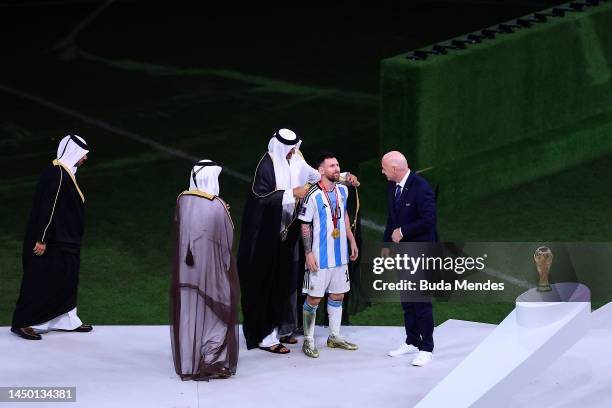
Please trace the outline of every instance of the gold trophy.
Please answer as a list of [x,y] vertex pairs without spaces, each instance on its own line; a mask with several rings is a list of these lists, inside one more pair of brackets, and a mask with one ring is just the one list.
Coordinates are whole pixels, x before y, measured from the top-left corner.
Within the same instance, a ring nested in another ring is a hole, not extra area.
[[553,258],[553,252],[547,247],[544,246],[537,248],[534,254],[534,261],[535,261],[539,276],[539,281],[537,289],[538,292],[548,292],[552,290],[551,286],[548,279]]

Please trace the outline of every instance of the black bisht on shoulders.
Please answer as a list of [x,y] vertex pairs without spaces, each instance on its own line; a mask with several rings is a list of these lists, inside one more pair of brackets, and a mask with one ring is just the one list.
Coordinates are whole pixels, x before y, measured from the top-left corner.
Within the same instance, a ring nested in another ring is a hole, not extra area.
[[249,189],[243,216],[237,263],[241,289],[241,304],[243,315],[243,329],[248,349],[256,348],[261,340],[284,322],[286,311],[286,298],[296,289],[295,284],[286,271],[289,266],[284,264],[290,259],[282,253],[286,248],[294,246],[299,236],[299,228],[290,228],[286,240],[282,242],[280,233],[282,213],[282,201],[284,190],[277,190],[273,163],[271,158],[266,152],[257,166],[252,184]]
[[347,206],[347,211],[351,221],[351,228],[355,238],[359,252],[359,256],[357,260],[349,262],[348,266],[351,286],[350,292],[345,295],[342,322],[344,324],[349,324],[349,317],[358,313],[366,309],[370,304],[363,293],[363,287],[361,277],[361,260],[363,255],[362,248],[361,221],[361,215],[358,191],[356,187],[348,186],[349,192]]
[[[22,252],[23,273],[19,296],[13,316],[12,327],[17,328],[27,327],[45,323],[77,307],[77,294],[80,264],[80,249],[84,228],[84,199],[75,181],[67,170],[56,163],[48,165],[43,171],[37,185],[27,225]],[[46,244],[45,254],[41,256],[34,256],[33,247],[38,241]]]

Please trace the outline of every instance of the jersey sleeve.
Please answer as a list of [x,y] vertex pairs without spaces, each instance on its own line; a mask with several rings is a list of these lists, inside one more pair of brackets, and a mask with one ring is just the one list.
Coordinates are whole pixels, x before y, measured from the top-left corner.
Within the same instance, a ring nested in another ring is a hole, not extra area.
[[313,220],[315,209],[315,199],[311,195],[303,202],[299,211],[298,219],[303,222],[309,223]]

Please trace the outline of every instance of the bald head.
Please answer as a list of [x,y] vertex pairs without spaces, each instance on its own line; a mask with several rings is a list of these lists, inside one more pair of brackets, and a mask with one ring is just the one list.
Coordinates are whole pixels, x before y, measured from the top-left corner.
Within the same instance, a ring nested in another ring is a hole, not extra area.
[[400,170],[408,170],[408,165],[407,161],[405,157],[401,152],[397,151],[390,151],[384,155],[382,159],[383,163],[386,162],[391,166],[398,168]]
[[401,152],[397,151],[390,151],[383,156],[381,162],[382,169],[382,173],[386,176],[389,181],[400,182],[407,173],[409,168],[407,161],[405,157]]

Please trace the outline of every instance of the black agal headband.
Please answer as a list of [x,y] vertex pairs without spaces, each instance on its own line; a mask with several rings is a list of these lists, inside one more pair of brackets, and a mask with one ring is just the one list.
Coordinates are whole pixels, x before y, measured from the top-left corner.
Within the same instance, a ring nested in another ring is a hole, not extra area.
[[274,137],[282,143],[286,145],[290,145],[292,146],[297,144],[300,140],[301,139],[297,138],[297,135],[295,140],[289,140],[285,138],[280,135],[280,130],[279,130],[275,132]]

